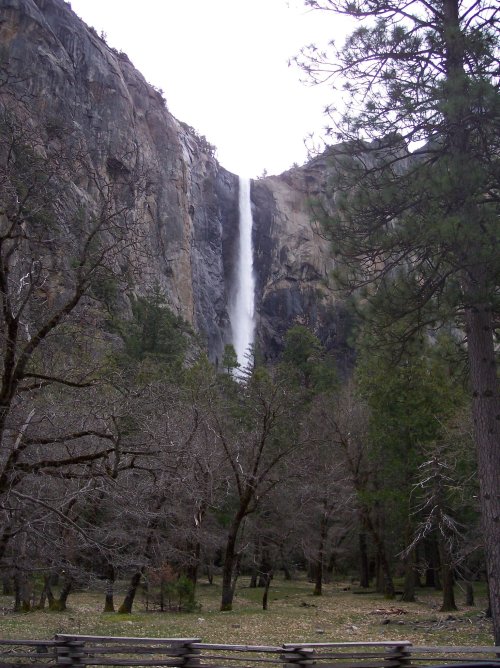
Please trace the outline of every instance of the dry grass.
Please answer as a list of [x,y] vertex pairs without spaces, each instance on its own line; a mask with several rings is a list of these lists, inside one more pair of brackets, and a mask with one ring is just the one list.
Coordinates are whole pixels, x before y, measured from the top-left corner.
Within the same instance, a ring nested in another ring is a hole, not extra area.
[[304,580],[288,582],[276,578],[271,589],[269,611],[263,611],[261,607],[262,590],[249,589],[247,579],[241,577],[233,611],[222,613],[218,610],[220,587],[218,583],[210,586],[201,582],[196,593],[202,609],[194,613],[170,613],[146,612],[143,601],[138,598],[133,615],[102,614],[103,594],[94,592],[78,592],[69,597],[69,610],[63,613],[40,611],[25,614],[12,612],[12,599],[0,596],[0,636],[4,638],[50,638],[56,633],[77,633],[99,635],[162,637],[197,637],[206,642],[219,642],[239,644],[281,644],[287,642],[327,642],[407,639],[417,645],[492,645],[492,625],[482,614],[486,604],[483,590],[476,593],[476,607],[464,607],[463,594],[457,589],[458,613],[439,613],[440,599],[438,593],[420,589],[417,603],[387,601],[375,594],[356,594],[345,582],[326,585],[323,597],[312,596],[312,585]]

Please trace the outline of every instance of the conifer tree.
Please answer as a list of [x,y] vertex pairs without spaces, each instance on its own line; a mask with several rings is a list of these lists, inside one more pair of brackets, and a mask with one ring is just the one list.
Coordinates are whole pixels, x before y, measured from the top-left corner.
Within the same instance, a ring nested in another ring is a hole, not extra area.
[[393,345],[404,343],[405,336],[452,321],[466,336],[470,383],[480,486],[480,497],[496,644],[500,644],[500,452],[500,407],[495,346],[495,324],[498,318],[500,177],[500,97],[498,87],[498,58],[500,10],[495,2],[458,0],[305,0],[311,8],[348,15],[361,23],[339,50],[332,44],[333,54],[312,47],[299,62],[314,79],[343,86],[348,102],[345,114],[329,109],[332,120],[331,135],[343,144],[329,150],[338,175],[328,200],[315,212],[323,218],[337,257],[340,281],[351,293],[365,288],[364,298],[373,305],[373,326],[382,329],[403,318],[406,326]]

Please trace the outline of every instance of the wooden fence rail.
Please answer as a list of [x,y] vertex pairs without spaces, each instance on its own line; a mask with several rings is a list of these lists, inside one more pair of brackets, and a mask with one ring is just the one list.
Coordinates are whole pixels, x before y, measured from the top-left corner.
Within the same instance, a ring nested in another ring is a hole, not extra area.
[[424,647],[413,646],[409,641],[323,643],[291,643],[275,646],[209,644],[201,642],[199,638],[139,638],[94,636],[59,634],[52,640],[0,640],[0,668],[47,668],[51,666],[70,668],[92,666],[117,667],[200,668],[270,668],[269,664],[278,664],[283,668],[308,668],[313,665],[323,668],[400,668],[450,665],[454,668],[464,668],[472,665],[481,668],[500,668],[500,647],[462,647],[458,646]]

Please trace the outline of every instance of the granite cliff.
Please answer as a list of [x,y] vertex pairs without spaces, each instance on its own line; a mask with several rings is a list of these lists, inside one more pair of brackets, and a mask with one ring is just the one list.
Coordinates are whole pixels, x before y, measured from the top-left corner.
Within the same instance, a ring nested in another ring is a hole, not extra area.
[[[87,27],[63,0],[0,0],[0,35],[1,95],[23,100],[24,122],[36,128],[49,145],[57,125],[72,129],[94,173],[117,185],[120,175],[138,173],[147,186],[134,192],[133,234],[140,234],[146,242],[147,254],[133,259],[141,268],[129,281],[129,292],[120,295],[125,307],[131,294],[143,294],[155,284],[161,286],[172,309],[189,321],[204,339],[213,360],[231,337],[228,309],[231,292],[238,221],[238,177],[224,169],[215,158],[213,148],[200,134],[172,116],[161,91],[148,84],[125,54],[108,47],[92,28]],[[324,189],[328,168],[324,158],[316,158],[304,167],[253,182],[252,197],[256,277],[257,340],[265,355],[272,359],[279,353],[284,332],[293,323],[309,324],[329,347],[341,353],[345,342],[343,309],[336,303],[327,281],[332,265],[327,243],[310,222],[307,199]],[[78,200],[91,201],[94,194],[92,182],[74,179],[74,207],[78,206]],[[114,197],[131,197],[117,187]]]
[[303,324],[313,330],[326,347],[334,352],[341,367],[349,364],[350,352],[347,342],[349,319],[343,304],[337,300],[332,289],[331,276],[334,265],[328,240],[322,235],[320,225],[311,218],[311,200],[327,201],[328,186],[333,174],[326,154],[315,158],[302,167],[296,167],[278,176],[272,176],[254,182],[252,199],[254,206],[254,249],[257,272],[256,298],[258,315],[257,320],[258,339],[266,356],[271,359],[277,356],[282,348],[284,332],[293,324]]

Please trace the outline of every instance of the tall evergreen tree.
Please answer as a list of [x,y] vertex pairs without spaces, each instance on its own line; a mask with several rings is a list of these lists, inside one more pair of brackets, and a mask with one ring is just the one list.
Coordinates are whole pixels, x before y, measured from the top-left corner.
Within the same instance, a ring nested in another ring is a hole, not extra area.
[[480,496],[496,643],[500,643],[500,451],[500,405],[495,348],[495,320],[498,316],[500,176],[500,96],[498,88],[499,7],[488,0],[305,0],[308,6],[351,16],[362,22],[340,49],[334,48],[333,58],[317,49],[306,53],[301,65],[316,79],[342,83],[348,98],[348,111],[337,116],[332,109],[332,134],[344,143],[330,151],[339,173],[332,199],[322,207],[329,213],[325,221],[339,264],[339,277],[351,292],[367,286],[366,297],[374,306],[380,328],[404,317],[408,333],[451,320],[466,336],[480,486]]
[[[425,340],[408,341],[406,351],[395,361],[379,340],[374,343],[369,334],[365,334],[360,345],[357,372],[358,389],[371,410],[369,425],[369,457],[378,475],[372,491],[364,500],[370,499],[372,508],[384,516],[385,523],[399,529],[395,532],[403,543],[393,545],[399,552],[413,540],[415,517],[415,495],[411,493],[417,475],[417,471],[425,456],[425,448],[440,439],[444,431],[444,426],[460,407],[465,409],[462,383],[457,381],[456,374],[442,360],[447,349],[447,341],[437,342],[431,345]],[[403,600],[414,600],[415,576],[414,553],[410,550],[404,552],[405,578]]]

